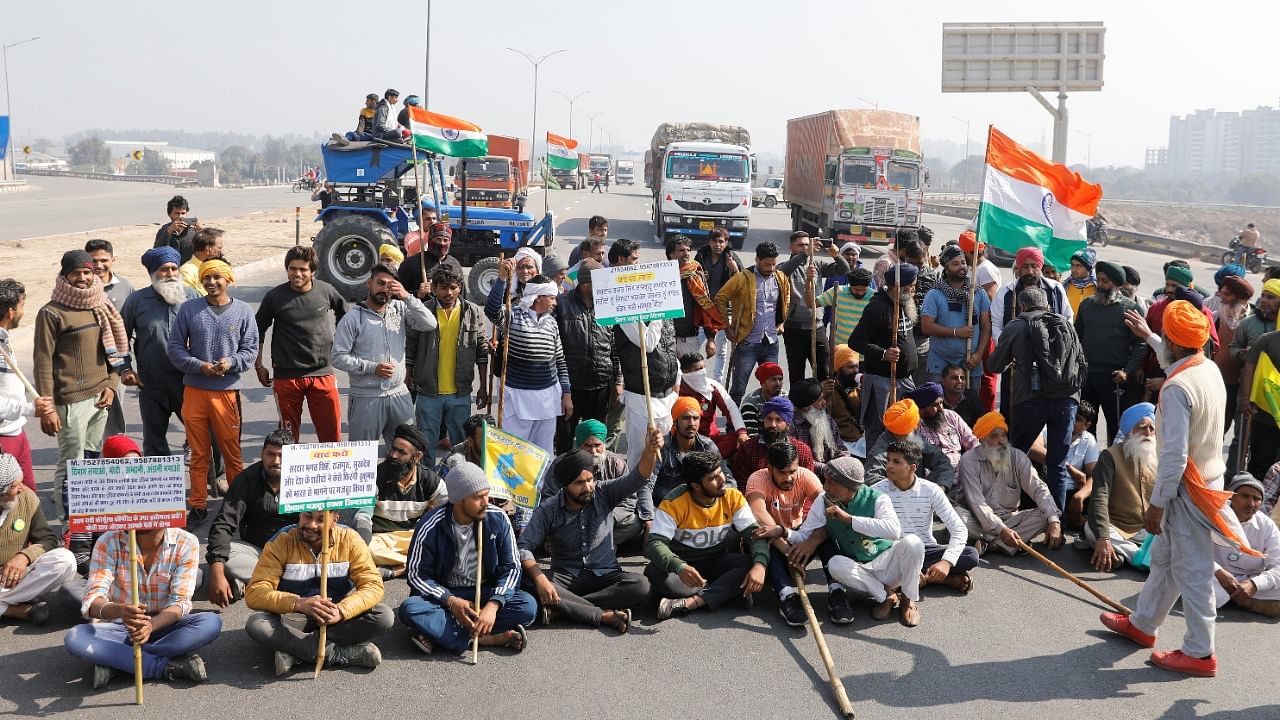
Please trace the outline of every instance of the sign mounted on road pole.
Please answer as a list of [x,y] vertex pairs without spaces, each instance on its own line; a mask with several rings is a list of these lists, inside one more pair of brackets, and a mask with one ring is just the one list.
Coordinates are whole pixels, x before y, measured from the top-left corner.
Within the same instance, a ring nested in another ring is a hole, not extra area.
[[679,264],[673,260],[595,269],[591,276],[596,322],[603,326],[684,317],[684,308],[680,282]]

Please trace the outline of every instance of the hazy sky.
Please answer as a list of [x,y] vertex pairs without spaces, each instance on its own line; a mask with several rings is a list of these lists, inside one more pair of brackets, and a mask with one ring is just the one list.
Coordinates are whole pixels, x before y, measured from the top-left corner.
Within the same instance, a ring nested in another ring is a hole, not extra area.
[[[567,47],[541,66],[538,131],[569,132],[568,103],[553,92],[590,92],[576,103],[573,133],[586,145],[589,113],[603,112],[598,119],[615,142],[643,150],[657,123],[670,120],[734,123],[748,127],[760,152],[783,152],[786,119],[833,108],[869,108],[859,97],[921,117],[924,138],[965,142],[965,117],[977,147],[989,122],[1030,146],[1051,137],[1052,118],[1028,94],[944,94],[939,90],[942,22],[1103,20],[1107,26],[1104,90],[1072,94],[1069,103],[1073,130],[1092,134],[1092,164],[1142,164],[1145,147],[1167,144],[1169,116],[1204,108],[1234,110],[1278,103],[1274,30],[1280,11],[1269,3],[1194,3],[1178,0],[1161,4],[1077,1],[1071,7],[1022,2],[865,2],[861,0],[706,0],[585,1],[581,0],[432,2],[431,109],[469,119],[492,133],[530,134],[533,71],[527,61],[504,48],[512,46],[536,56]],[[117,0],[101,3],[4,3],[0,41],[6,44],[41,35],[40,40],[9,51],[15,134],[20,138],[55,137],[86,128],[153,128],[285,134],[350,130],[364,94],[395,86],[404,95],[423,90],[426,2],[361,3],[326,0],[222,0],[205,4]],[[1068,160],[1084,163],[1089,140],[1073,131]]]

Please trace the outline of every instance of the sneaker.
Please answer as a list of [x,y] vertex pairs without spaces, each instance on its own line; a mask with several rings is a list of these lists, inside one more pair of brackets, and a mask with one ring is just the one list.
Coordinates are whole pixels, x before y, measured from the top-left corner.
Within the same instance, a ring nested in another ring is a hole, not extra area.
[[208,517],[208,512],[207,508],[191,508],[188,513],[187,520],[187,528],[188,530],[205,522]]
[[832,622],[836,624],[847,624],[853,622],[855,616],[853,610],[852,606],[848,598],[847,591],[843,588],[830,591],[828,596],[827,609],[829,615]]
[[1217,667],[1216,658],[1213,654],[1205,658],[1197,658],[1184,654],[1180,649],[1168,652],[1153,652],[1150,657],[1151,662],[1157,666],[1172,671],[1200,677],[1215,677]]
[[287,674],[298,661],[297,658],[288,653],[280,651],[273,652],[274,669],[276,677],[281,677]]
[[169,681],[173,681],[177,679],[185,679],[195,683],[202,682],[207,679],[207,671],[203,660],[198,654],[192,654],[177,658],[170,658],[164,670],[164,678]]
[[661,598],[658,603],[657,618],[660,622],[674,617],[687,614],[688,610],[684,598]]
[[386,566],[379,566],[378,570],[381,577],[384,582],[393,579],[393,572],[391,568]]
[[806,615],[803,607],[803,603],[798,593],[794,593],[782,600],[780,604],[779,611],[786,624],[793,627],[804,626],[806,619]]
[[330,137],[330,144],[337,146],[346,146],[350,143],[344,136],[337,133],[332,133]]
[[1128,615],[1110,612],[1100,613],[1100,620],[1104,626],[1113,632],[1125,636],[1144,648],[1153,648],[1156,643],[1156,636],[1148,635],[1133,626]]
[[370,642],[344,646],[342,645],[335,645],[332,653],[328,655],[326,665],[341,666],[353,665],[357,667],[376,668],[382,662],[382,655],[377,646]]
[[92,677],[92,686],[95,690],[100,689],[108,685],[114,673],[113,669],[104,665],[94,665]]

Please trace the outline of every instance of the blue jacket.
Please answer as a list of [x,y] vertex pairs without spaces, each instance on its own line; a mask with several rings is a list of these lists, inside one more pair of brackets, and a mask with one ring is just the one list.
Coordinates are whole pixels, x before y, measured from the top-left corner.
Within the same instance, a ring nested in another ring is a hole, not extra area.
[[[444,583],[452,573],[457,559],[457,550],[452,529],[452,503],[448,503],[422,516],[415,527],[408,553],[407,578],[411,594],[444,605],[453,593]],[[494,588],[492,598],[503,607],[518,589],[521,581],[521,566],[513,529],[505,513],[494,505],[488,505],[485,517],[481,577],[483,586]]]

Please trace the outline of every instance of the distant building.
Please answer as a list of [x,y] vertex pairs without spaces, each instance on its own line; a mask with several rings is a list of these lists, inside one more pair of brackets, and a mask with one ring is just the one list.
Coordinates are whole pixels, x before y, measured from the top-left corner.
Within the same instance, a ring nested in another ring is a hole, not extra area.
[[1280,175],[1280,109],[1261,106],[1255,109],[1238,112],[1217,112],[1213,109],[1199,110],[1183,117],[1171,117],[1167,157],[1168,174],[1176,177],[1197,176],[1230,180],[1257,173]]
[[1167,174],[1169,169],[1168,162],[1168,149],[1164,147],[1157,148],[1147,148],[1145,158],[1144,168],[1146,172],[1157,174]]
[[216,153],[212,151],[173,146],[165,142],[108,140],[104,142],[111,150],[113,165],[121,172],[131,159],[131,153],[140,150],[151,150],[158,153],[168,161],[172,169],[177,170],[189,169],[195,163],[205,161],[216,161]]

